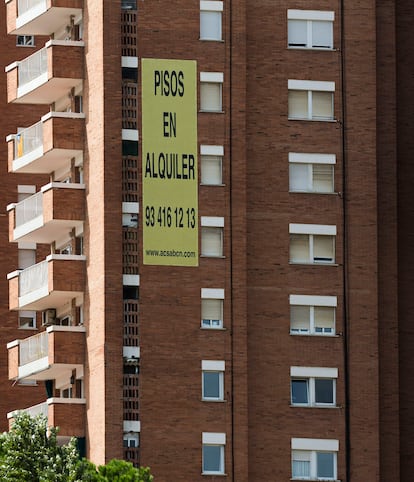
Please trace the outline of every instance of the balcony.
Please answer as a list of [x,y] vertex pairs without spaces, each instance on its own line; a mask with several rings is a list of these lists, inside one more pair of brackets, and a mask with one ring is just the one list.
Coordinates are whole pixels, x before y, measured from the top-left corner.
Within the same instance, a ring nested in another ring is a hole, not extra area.
[[7,30],[8,34],[24,35],[50,35],[66,24],[70,24],[71,15],[76,18],[82,14],[82,0],[6,0],[7,16]]
[[51,104],[61,98],[82,82],[83,74],[84,41],[71,41],[49,40],[43,48],[21,61],[14,62],[6,67],[7,81],[7,94],[8,102],[36,104]]
[[48,426],[59,427],[59,437],[85,437],[85,431],[86,400],[82,398],[55,398],[50,398],[45,402],[28,408],[11,412],[7,414],[9,421],[9,427],[13,422],[13,420],[18,412],[25,412],[34,417],[38,415],[44,415],[48,420]]
[[78,233],[82,232],[85,213],[85,184],[52,182],[42,187],[41,191],[16,204],[8,205],[9,217],[9,238],[11,242],[16,241],[40,243],[47,244],[64,242],[73,228]]
[[45,310],[49,308],[56,308],[70,302],[75,299],[78,306],[82,303],[85,283],[85,261],[86,257],[82,255],[74,255],[52,254],[47,256],[46,260],[31,266],[23,270],[18,270],[8,274],[9,286],[9,306],[10,310],[33,310],[38,311]]
[[74,371],[76,371],[76,378],[81,378],[83,374],[85,342],[85,326],[48,326],[46,331],[22,340],[15,340],[7,344],[9,364],[9,379],[18,380],[26,379],[35,380],[57,380],[62,385],[69,384]]
[[21,173],[48,174],[65,168],[69,170],[73,157],[78,164],[82,164],[84,139],[85,115],[81,113],[65,112],[49,112],[37,123],[6,138],[8,145],[8,172]]

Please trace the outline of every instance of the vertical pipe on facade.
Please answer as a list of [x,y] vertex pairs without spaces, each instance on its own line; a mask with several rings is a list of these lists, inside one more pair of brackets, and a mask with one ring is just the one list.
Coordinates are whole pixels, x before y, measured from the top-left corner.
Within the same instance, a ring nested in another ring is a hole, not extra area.
[[348,301],[349,278],[348,269],[348,248],[347,209],[347,151],[346,128],[346,82],[345,37],[344,0],[340,0],[340,51],[341,61],[340,65],[341,71],[341,88],[342,120],[341,124],[342,134],[342,197],[343,219],[343,346],[344,368],[345,411],[345,460],[346,482],[351,482],[351,473],[350,466],[351,462],[350,423],[350,402],[349,387],[350,383],[349,370],[349,342],[348,338],[349,332],[349,327],[348,312],[349,314]]
[[233,248],[233,231],[232,226],[233,224],[232,215],[232,138],[232,61],[233,57],[232,52],[232,36],[233,32],[232,25],[233,21],[232,10],[232,0],[229,3],[229,17],[230,21],[229,30],[229,102],[230,109],[229,124],[229,153],[228,157],[229,173],[229,194],[230,242],[230,247],[231,251],[230,258],[230,281],[231,291],[230,314],[230,323],[231,351],[230,358],[231,356],[231,465],[232,481],[235,482],[235,475],[234,462],[235,458],[234,453],[234,374],[234,357],[233,318]]

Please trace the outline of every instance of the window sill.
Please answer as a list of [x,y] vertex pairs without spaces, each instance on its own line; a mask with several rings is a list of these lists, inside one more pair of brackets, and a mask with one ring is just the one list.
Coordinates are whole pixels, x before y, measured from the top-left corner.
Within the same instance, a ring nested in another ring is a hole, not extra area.
[[215,111],[217,110],[201,110],[200,108],[199,113],[203,113],[218,114],[224,114],[224,111],[222,110],[218,111],[220,110]]
[[222,183],[218,184],[204,183],[200,182],[200,186],[206,186],[211,187],[209,186],[218,187],[225,187],[226,185]]
[[212,331],[226,331],[227,329],[223,327],[214,328],[210,327],[205,327],[201,326],[200,328],[201,330]]
[[223,44],[226,42],[222,39],[216,39],[210,38],[212,39],[206,38],[199,38],[199,41],[206,42],[210,42],[223,43]]
[[342,482],[338,479],[319,478],[292,478],[289,480],[294,481],[298,481],[317,482],[326,481],[329,482]]
[[205,258],[209,259],[207,258],[218,259],[225,259],[225,256],[223,255],[208,255],[202,254],[201,253],[200,258]]
[[292,332],[288,333],[292,336],[314,337],[327,338],[332,338],[339,337],[342,335],[338,333],[328,334],[308,333],[290,333]]
[[344,408],[340,405],[306,405],[294,404],[290,404],[289,406],[296,409],[296,408],[315,409],[339,409]]
[[288,120],[291,121],[299,121],[304,122],[302,121],[316,122],[335,123],[339,122],[338,121],[337,119],[333,118],[319,118],[321,119],[315,118],[296,118],[288,117]]
[[324,192],[320,191],[293,191],[289,190],[289,193],[294,194],[316,194],[329,195],[333,195],[337,196],[339,193],[335,191],[328,191]]
[[28,331],[26,330],[38,331],[38,328],[36,327],[29,327],[19,326],[18,329],[20,330],[24,330]]
[[338,49],[331,47],[333,48],[327,47],[308,47],[288,45],[287,49],[290,50],[304,50],[319,51],[330,52],[334,52],[338,51]]
[[[221,476],[225,477],[229,474],[223,473],[219,473],[213,472],[215,473],[210,472],[204,473],[206,472],[202,472],[201,475],[204,476],[212,476],[216,477],[217,476]],[[333,482],[335,482],[334,480]],[[338,482],[340,482],[339,480]]]
[[224,399],[206,399],[202,398],[201,401],[201,402],[205,402],[210,403],[210,402],[215,403],[224,403],[228,401]]
[[338,267],[339,265],[340,264],[334,263],[321,263],[299,262],[295,262],[289,261],[289,265],[296,266],[321,266]]

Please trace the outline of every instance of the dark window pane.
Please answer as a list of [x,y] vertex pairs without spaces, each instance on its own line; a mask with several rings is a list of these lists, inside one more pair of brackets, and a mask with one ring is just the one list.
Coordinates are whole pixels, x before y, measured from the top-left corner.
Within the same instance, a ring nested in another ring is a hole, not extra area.
[[318,452],[317,455],[317,477],[320,478],[324,477],[325,478],[334,478],[334,454],[330,453]]
[[334,381],[331,379],[315,379],[315,403],[334,404],[333,389],[333,385]]
[[122,78],[123,80],[127,80],[135,82],[137,82],[138,78],[138,70],[137,68],[133,68],[123,67],[122,70]]
[[291,388],[292,404],[308,404],[308,382],[306,379],[302,380],[296,379],[291,380]]
[[135,300],[139,299],[139,287],[137,286],[132,286],[124,285],[123,288],[123,299],[135,299]]
[[216,372],[203,372],[203,398],[220,398],[220,386],[219,388],[220,380],[220,374]]
[[209,445],[203,445],[203,472],[221,472],[221,446]]
[[138,142],[136,141],[123,140],[122,143],[122,154],[125,156],[137,156],[138,154]]

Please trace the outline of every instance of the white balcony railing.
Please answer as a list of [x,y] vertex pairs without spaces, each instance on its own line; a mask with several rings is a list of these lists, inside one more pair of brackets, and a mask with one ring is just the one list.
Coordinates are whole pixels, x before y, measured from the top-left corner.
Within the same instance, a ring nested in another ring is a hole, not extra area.
[[43,74],[47,74],[47,48],[45,47],[23,60],[18,63],[18,86],[19,88],[39,77]]
[[26,413],[32,417],[35,417],[39,415],[42,415],[46,417],[48,416],[48,404],[45,402],[38,404],[28,408],[21,410],[21,411]]
[[45,357],[48,356],[48,332],[43,332],[20,341],[19,348],[19,366],[22,366]]
[[43,287],[48,286],[48,262],[47,260],[31,266],[27,268],[20,272],[19,277],[19,297],[23,296],[29,293],[39,289]]
[[43,214],[43,192],[39,192],[35,194],[16,204],[15,211],[15,226],[16,228],[34,219]]
[[43,122],[41,121],[23,130],[22,130],[17,134],[15,135],[14,148],[14,158],[16,159],[21,157],[33,151],[39,147],[43,144]]
[[41,5],[44,5],[44,9],[46,10],[46,0],[18,0],[18,16],[20,16],[24,14],[30,10]]

